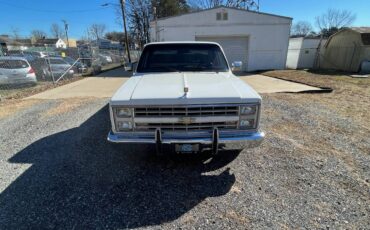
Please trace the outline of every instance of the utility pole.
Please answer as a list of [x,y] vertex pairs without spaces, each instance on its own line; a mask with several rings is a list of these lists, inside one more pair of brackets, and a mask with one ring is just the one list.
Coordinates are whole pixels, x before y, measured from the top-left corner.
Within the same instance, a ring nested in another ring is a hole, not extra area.
[[69,44],[68,31],[69,27],[67,21],[66,20],[62,20],[64,24],[65,33],[67,42],[67,47],[66,45],[67,49],[69,48]]
[[157,8],[155,7],[153,7],[154,14],[155,26],[155,41],[158,42],[159,40],[159,35],[158,37],[159,33],[158,28],[157,11]]
[[131,63],[131,58],[130,53],[128,40],[128,36],[126,26],[125,9],[125,0],[120,0],[121,9],[122,13],[123,22],[125,37],[125,45],[128,58],[129,63]]

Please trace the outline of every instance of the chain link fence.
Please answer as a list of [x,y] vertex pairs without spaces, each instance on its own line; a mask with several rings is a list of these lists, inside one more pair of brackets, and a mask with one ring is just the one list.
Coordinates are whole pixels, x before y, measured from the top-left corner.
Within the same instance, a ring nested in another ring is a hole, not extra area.
[[[98,47],[87,43],[65,49],[56,48],[51,45],[45,45],[42,47],[28,47],[25,50],[24,46],[13,46],[9,49],[2,49],[0,56],[0,98],[10,98],[13,94],[28,88],[32,88],[37,90],[38,87],[51,87],[78,79],[82,77],[96,75],[101,72],[121,66],[128,62],[128,58],[124,49],[120,48],[102,49]],[[138,58],[141,52],[133,50],[131,53],[131,58],[134,63]]]

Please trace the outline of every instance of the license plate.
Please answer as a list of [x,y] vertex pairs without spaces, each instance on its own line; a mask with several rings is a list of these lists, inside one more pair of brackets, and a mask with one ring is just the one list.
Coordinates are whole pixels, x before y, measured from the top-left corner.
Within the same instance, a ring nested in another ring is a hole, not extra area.
[[191,153],[198,152],[199,150],[199,144],[176,144],[175,146],[176,152],[181,153]]

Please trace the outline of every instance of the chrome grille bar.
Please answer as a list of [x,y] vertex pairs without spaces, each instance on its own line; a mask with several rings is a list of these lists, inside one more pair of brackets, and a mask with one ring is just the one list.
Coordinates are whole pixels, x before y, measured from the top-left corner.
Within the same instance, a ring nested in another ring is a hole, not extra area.
[[165,107],[143,108],[135,108],[135,117],[142,117],[171,116],[218,116],[216,115],[225,116],[237,116],[239,112],[239,106],[199,106],[197,107]]
[[220,122],[198,123],[187,124],[171,123],[136,123],[136,129],[137,131],[146,130],[155,130],[159,127],[164,131],[184,131],[205,130],[211,130],[215,127],[219,128],[220,129],[237,129],[238,122],[234,121],[235,122]]
[[[135,131],[154,131],[159,128],[164,131],[211,131],[216,127],[221,130],[238,129],[239,113],[239,105],[192,105],[190,106],[165,106],[147,107],[143,108],[139,107],[134,109],[134,113]],[[184,122],[183,118],[190,119],[190,121]]]

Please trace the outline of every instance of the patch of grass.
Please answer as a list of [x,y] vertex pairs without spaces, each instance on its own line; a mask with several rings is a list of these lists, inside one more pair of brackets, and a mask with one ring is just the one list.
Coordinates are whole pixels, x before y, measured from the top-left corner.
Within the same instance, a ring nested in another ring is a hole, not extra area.
[[353,78],[346,74],[342,72],[320,71],[290,70],[280,70],[276,71],[269,71],[261,73],[267,76],[283,79],[295,81],[319,87],[329,87],[335,89],[333,90],[353,89],[353,90],[357,88],[369,90],[370,82],[370,78]]
[[76,77],[69,79],[65,79],[59,82],[55,86],[52,82],[38,81],[36,85],[30,86],[19,87],[9,86],[1,86],[0,89],[0,96],[1,100],[19,99],[34,95],[35,94],[45,91],[49,89],[63,85],[82,79],[82,77]]
[[43,112],[43,116],[52,116],[69,112],[83,104],[87,103],[92,100],[94,99],[92,98],[72,98],[70,99],[64,99],[58,106],[54,107],[53,107],[44,113]]
[[0,103],[0,118],[3,118],[15,113],[16,112],[25,109],[34,105],[40,102],[39,100],[14,100],[12,101],[7,101]]
[[262,74],[267,76],[294,81],[318,87],[328,87],[333,89],[333,93],[321,94],[304,94],[304,96],[294,96],[303,103],[319,103],[340,114],[346,116],[359,122],[370,129],[370,125],[368,121],[368,116],[370,105],[370,78],[354,78],[350,77],[344,73],[338,72],[331,72],[321,71],[317,72],[301,70],[280,70],[278,71],[271,71],[263,72]]

